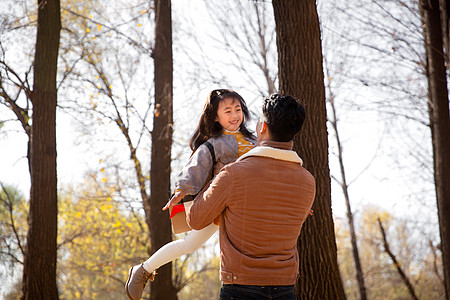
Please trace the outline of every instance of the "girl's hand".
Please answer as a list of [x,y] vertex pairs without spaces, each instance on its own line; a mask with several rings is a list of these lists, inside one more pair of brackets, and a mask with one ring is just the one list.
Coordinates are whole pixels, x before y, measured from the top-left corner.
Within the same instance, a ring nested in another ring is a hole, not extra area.
[[162,208],[162,210],[166,210],[175,205],[183,198],[183,193],[182,191],[178,191],[178,192],[174,194],[170,201],[168,201],[166,205]]

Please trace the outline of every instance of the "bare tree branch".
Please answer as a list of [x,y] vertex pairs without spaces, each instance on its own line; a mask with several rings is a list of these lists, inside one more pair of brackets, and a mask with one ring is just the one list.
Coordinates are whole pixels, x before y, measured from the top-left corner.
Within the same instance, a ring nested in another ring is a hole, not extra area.
[[397,270],[400,276],[407,287],[412,299],[418,300],[418,298],[415,293],[414,288],[411,283],[409,279],[401,267],[396,257],[391,250],[387,240],[385,230],[380,219],[378,217],[377,221],[379,225],[380,231],[382,235],[383,243],[385,252],[388,254],[391,259],[394,266]]
[[2,199],[0,196],[0,200],[4,202],[8,209],[9,217],[10,221],[10,225],[13,232],[19,249],[22,255],[26,254],[25,253],[24,249],[22,246],[21,240],[18,233],[15,222],[14,217],[14,202],[7,188],[0,182],[0,185],[2,189],[6,196],[6,199]]

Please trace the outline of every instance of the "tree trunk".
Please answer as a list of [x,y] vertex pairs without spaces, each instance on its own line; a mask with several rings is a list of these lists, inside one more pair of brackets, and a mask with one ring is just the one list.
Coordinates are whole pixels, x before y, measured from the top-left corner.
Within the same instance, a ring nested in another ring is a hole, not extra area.
[[23,273],[22,299],[58,299],[56,280],[57,238],[57,184],[56,161],[56,111],[57,99],[56,76],[61,24],[59,0],[38,0],[38,23],[34,67],[34,79],[33,92],[31,98],[33,106],[31,137],[31,184],[29,218],[29,223]]
[[303,159],[304,165],[314,176],[316,180],[316,198],[313,206],[314,214],[307,219],[303,227],[298,243],[298,248],[300,259],[299,271],[300,275],[297,284],[297,295],[299,299],[345,299],[344,291],[340,276],[337,259],[337,251],[331,207],[331,191],[328,161],[328,141],[327,136],[324,81],[319,21],[317,13],[315,1],[311,0],[298,1],[294,0],[274,0],[273,3],[276,26],[278,54],[280,92],[295,96],[303,101],[307,115],[301,134],[294,139],[296,150]]
[[[155,104],[153,128],[152,134],[151,177],[151,192],[150,201],[151,209],[150,219],[147,221],[149,226],[152,250],[153,253],[167,243],[172,241],[171,225],[167,212],[161,210],[169,199],[170,193],[170,187],[172,130],[173,117],[172,108],[173,74],[171,8],[171,0],[157,0],[155,3],[155,14],[156,18],[155,31],[155,45],[153,54],[155,71]],[[172,283],[172,264],[169,263],[159,269],[156,281],[151,284],[151,299],[177,299],[176,291]]]
[[443,33],[440,15],[439,0],[429,0],[425,1],[421,0],[419,3],[419,7],[422,19],[424,37],[427,61],[426,70],[428,82],[429,114],[432,138],[434,165],[434,173],[438,212],[441,241],[442,257],[444,272],[444,276],[446,295],[446,299],[450,299],[450,191],[450,129],[449,104],[445,63],[445,58],[443,48]]

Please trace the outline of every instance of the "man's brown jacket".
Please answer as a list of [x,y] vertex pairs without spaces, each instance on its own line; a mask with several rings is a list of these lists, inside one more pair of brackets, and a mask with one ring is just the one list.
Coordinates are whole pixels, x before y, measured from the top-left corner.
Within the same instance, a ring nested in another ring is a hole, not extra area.
[[226,166],[221,170],[207,190],[197,196],[192,206],[187,209],[187,221],[191,228],[198,230],[212,223],[216,216],[220,215],[220,245],[221,279],[225,284],[230,283],[249,285],[290,285],[295,283],[298,275],[298,260],[297,241],[302,225],[309,214],[315,195],[315,182],[313,177],[302,165],[302,161],[292,149],[292,142],[287,143],[268,141],[263,142],[233,163]]

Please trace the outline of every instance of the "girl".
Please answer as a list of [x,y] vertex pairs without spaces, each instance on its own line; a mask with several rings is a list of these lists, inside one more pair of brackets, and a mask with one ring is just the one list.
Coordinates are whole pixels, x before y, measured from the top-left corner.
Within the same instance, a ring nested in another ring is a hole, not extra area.
[[[224,165],[233,161],[253,147],[255,139],[251,132],[244,125],[249,119],[249,112],[244,100],[238,93],[225,89],[216,89],[209,94],[198,124],[189,144],[193,152],[187,164],[177,176],[174,195],[162,210],[164,210],[176,204],[185,196],[193,196],[199,193],[211,177],[211,169],[215,163],[214,156],[219,165]],[[192,230],[183,238],[167,244],[154,253],[147,261],[130,268],[125,290],[129,299],[136,300],[141,298],[145,286],[149,278],[152,282],[156,274],[156,269],[182,255],[193,252],[206,242],[217,230],[218,226],[213,223],[201,230]]]

